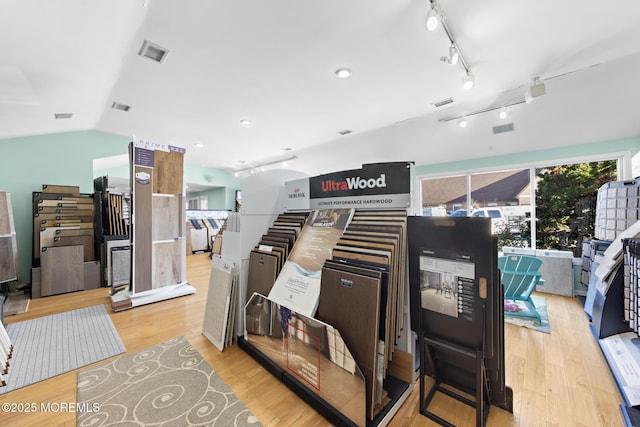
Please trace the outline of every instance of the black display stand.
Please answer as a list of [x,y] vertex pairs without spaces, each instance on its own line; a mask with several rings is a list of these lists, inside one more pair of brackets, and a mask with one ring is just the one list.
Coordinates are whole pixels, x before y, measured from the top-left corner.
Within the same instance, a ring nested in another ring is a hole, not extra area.
[[599,339],[620,333],[631,331],[629,324],[624,318],[624,273],[621,265],[614,274],[614,278],[604,296],[600,291],[596,291],[593,307],[591,329],[596,338]]
[[[427,406],[438,391],[475,408],[477,426],[485,426],[491,404],[513,412],[513,391],[504,384],[504,331],[503,294],[497,262],[497,238],[491,234],[491,224],[489,218],[454,218],[408,217],[411,324],[418,329],[420,352],[420,413],[444,426],[452,426],[450,422],[430,411]],[[454,311],[445,299],[443,288],[453,288]],[[424,379],[428,375],[434,378],[435,383],[427,393]],[[471,400],[453,389],[475,396]]]

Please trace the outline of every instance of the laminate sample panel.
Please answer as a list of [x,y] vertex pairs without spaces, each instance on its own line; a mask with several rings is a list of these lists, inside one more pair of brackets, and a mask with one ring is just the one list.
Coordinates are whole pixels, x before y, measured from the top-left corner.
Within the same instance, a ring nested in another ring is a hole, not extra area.
[[84,263],[84,290],[91,289],[96,289],[101,287],[100,270],[100,261],[89,261]]
[[183,183],[183,177],[184,153],[177,151],[169,150],[171,151],[154,150],[154,156],[153,179],[153,192],[165,194],[183,194],[184,190]]
[[41,258],[41,296],[46,296],[81,290],[84,288],[84,276],[83,245],[74,245],[72,246],[46,247],[42,249]]
[[169,196],[154,194],[152,199],[153,203],[152,222],[152,237],[153,241],[166,240],[172,240],[177,237],[182,237],[181,232],[181,223],[183,220],[181,213],[185,206],[181,204],[183,198],[181,197],[170,195]]
[[58,193],[71,195],[76,196],[80,196],[80,191],[78,186],[55,185],[51,185],[43,184],[42,187],[42,193]]
[[182,241],[176,240],[177,241],[153,243],[152,266],[153,277],[152,288],[156,289],[172,285],[183,283],[182,258]]
[[230,313],[231,295],[234,273],[234,266],[233,262],[214,257],[212,260],[212,265],[206,302],[202,330],[203,334],[221,351],[223,350],[227,331],[227,321]]
[[94,239],[93,235],[88,236],[86,235],[81,235],[77,236],[58,236],[54,237],[52,246],[60,246],[81,245],[83,246],[84,254],[84,262],[93,261],[95,260],[94,249]]
[[278,264],[278,259],[273,255],[254,250],[250,253],[249,262],[249,267],[247,283],[246,302],[249,301],[254,292],[264,295],[268,295],[272,288],[277,276]]
[[0,235],[6,235],[15,232],[13,217],[10,194],[4,191],[0,191]]
[[14,249],[15,243],[15,235],[10,235],[6,236],[0,236],[0,283],[15,280],[17,277]]
[[367,417],[373,420],[375,403],[375,389],[377,366],[377,353],[379,324],[380,280],[375,278],[323,267],[317,316],[319,320],[331,325],[340,332],[346,344],[365,377],[367,401]]
[[153,247],[152,240],[152,211],[153,191],[152,176],[153,172],[152,168],[134,165],[134,182],[133,195],[133,212],[135,216],[135,221],[133,225],[133,237],[132,241],[134,253],[133,258],[133,289],[134,293],[146,291],[153,288],[153,279],[152,256]]

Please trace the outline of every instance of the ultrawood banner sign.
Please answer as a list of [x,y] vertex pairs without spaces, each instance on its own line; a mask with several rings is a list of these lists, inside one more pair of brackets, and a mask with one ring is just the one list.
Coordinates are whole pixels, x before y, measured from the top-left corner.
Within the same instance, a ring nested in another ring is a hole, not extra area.
[[371,208],[381,209],[396,208],[406,209],[411,203],[411,186],[412,164],[408,162],[398,162],[396,163],[383,163],[372,165],[363,165],[362,169],[342,171],[294,181],[286,182],[287,209],[310,209],[347,208],[356,208],[360,209]]

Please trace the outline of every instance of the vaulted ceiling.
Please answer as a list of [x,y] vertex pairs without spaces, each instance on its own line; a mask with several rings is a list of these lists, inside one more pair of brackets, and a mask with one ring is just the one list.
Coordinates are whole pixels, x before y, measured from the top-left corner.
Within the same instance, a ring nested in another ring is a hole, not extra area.
[[[443,62],[450,43],[442,26],[431,33],[424,28],[429,0],[326,0],[315,2],[300,0],[0,0],[0,138],[91,129],[186,147],[187,162],[234,171],[295,156],[289,166],[310,175],[359,167],[361,163],[412,160],[420,165],[578,144],[640,135],[637,103],[640,98],[640,2],[633,0],[500,1],[441,0],[436,4],[476,83],[470,92],[460,88],[464,67]],[[169,51],[162,64],[138,54],[145,39]],[[547,92],[527,105],[524,93],[537,76]],[[478,112],[513,104],[506,119],[499,119],[496,111]],[[340,67],[349,67],[354,75],[341,81],[333,73]],[[491,127],[513,122],[512,132],[494,134]],[[467,116],[469,125],[462,130],[453,118]],[[437,109],[432,103],[449,98],[454,102]],[[127,112],[112,108],[114,101],[131,107]],[[73,113],[70,119],[54,119],[55,113]]]

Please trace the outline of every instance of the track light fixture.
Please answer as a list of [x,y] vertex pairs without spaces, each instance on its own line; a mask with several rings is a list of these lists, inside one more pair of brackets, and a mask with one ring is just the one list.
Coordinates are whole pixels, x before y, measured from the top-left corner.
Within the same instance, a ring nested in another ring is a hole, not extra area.
[[506,106],[500,109],[499,118],[505,120],[508,115],[509,114]]
[[460,56],[456,47],[455,44],[451,44],[449,48],[449,52],[448,56],[443,56],[441,57],[441,61],[451,65],[456,65],[459,61]]
[[426,27],[428,31],[434,31],[438,26],[441,23],[445,33],[450,42],[449,49],[449,56],[441,56],[441,60],[446,63],[453,65],[460,63],[464,69],[463,84],[463,88],[467,90],[471,89],[474,84],[473,76],[459,48],[452,35],[444,18],[444,15],[436,1],[437,0],[430,0],[430,8],[427,14]]
[[234,175],[237,176],[243,172],[249,171],[252,174],[259,172],[264,172],[267,167],[279,164],[282,164],[283,167],[288,167],[288,162],[297,158],[296,154],[285,158],[267,162],[256,164],[252,166],[248,166],[243,168],[234,170]]
[[431,6],[429,11],[427,14],[425,24],[427,31],[435,31],[438,26],[441,19],[438,9],[437,3],[433,0],[431,0]]

